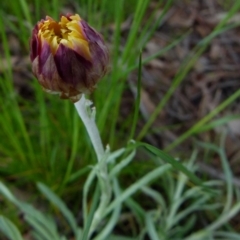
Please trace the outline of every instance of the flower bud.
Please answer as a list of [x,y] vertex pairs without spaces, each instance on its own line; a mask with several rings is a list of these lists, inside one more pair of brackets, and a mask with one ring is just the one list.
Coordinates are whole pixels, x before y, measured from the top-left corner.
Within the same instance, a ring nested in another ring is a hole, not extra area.
[[30,56],[32,64],[32,71],[45,90],[51,93],[59,93],[61,98],[71,99],[74,103],[80,99],[82,93],[90,93],[94,88],[96,84],[107,72],[109,60],[109,56],[107,48],[100,34],[98,33],[92,28],[77,14],[62,16],[60,22],[56,22],[52,18],[47,16],[44,20],[39,21],[33,29],[30,44],[31,51]]

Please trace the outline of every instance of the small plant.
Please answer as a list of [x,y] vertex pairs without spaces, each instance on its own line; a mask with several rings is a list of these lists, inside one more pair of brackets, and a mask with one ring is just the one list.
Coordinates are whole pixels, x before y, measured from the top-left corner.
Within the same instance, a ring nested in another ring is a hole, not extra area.
[[[173,80],[171,86],[137,136],[136,132],[141,96],[141,86],[142,66],[171,48],[184,39],[185,34],[148,58],[142,59],[141,51],[174,1],[166,1],[161,14],[153,14],[145,23],[139,32],[149,1],[141,0],[137,1],[131,27],[123,49],[120,48],[121,33],[120,29],[123,18],[123,4],[121,0],[116,0],[109,14],[113,12],[115,27],[112,50],[109,51],[101,35],[77,14],[63,14],[58,22],[48,16],[37,23],[33,29],[30,43],[32,70],[39,83],[46,92],[60,95],[60,98],[71,100],[63,102],[51,99],[52,109],[46,109],[46,100],[43,94],[35,84],[37,102],[40,113],[40,144],[37,134],[37,141],[33,145],[27,130],[17,97],[6,93],[14,92],[11,83],[0,82],[1,88],[5,94],[1,99],[3,113],[0,117],[0,122],[9,139],[9,145],[0,145],[0,149],[4,154],[20,161],[15,164],[23,168],[24,173],[33,166],[44,166],[39,174],[45,174],[50,184],[37,181],[37,188],[50,204],[42,204],[48,209],[43,211],[31,204],[18,199],[4,183],[0,181],[0,194],[9,202],[17,207],[22,214],[24,222],[28,224],[27,231],[28,238],[36,240],[65,240],[69,239],[82,240],[142,240],[146,239],[157,240],[171,240],[240,239],[240,234],[236,233],[229,222],[240,210],[240,191],[232,184],[232,174],[223,146],[224,138],[219,146],[198,142],[196,149],[203,147],[220,157],[225,180],[201,180],[202,174],[195,161],[201,156],[195,148],[190,159],[185,160],[172,157],[166,152],[177,146],[191,136],[207,129],[213,129],[215,122],[210,122],[218,113],[240,96],[240,89],[236,92],[191,128],[177,138],[164,151],[140,141],[146,136],[152,124],[171,96],[215,36],[236,25],[227,25],[228,20],[240,9],[240,4],[236,2],[210,35],[197,44],[183,63]],[[121,99],[127,76],[131,71],[138,69],[138,83],[129,134],[119,141],[125,147],[116,146],[116,135],[117,118]],[[82,194],[77,206],[80,213],[80,220],[75,211],[58,194],[69,187],[83,172],[88,174],[78,191]],[[24,236],[19,226],[1,213],[0,218],[0,232],[10,240],[23,240]],[[104,0],[94,5],[92,0],[87,3],[88,21],[92,24],[100,14],[100,21],[95,25],[100,28],[105,20],[103,11],[110,2]],[[70,154],[61,156],[65,163],[57,160],[56,153],[62,151],[58,135],[71,135],[67,150]],[[134,161],[139,153],[146,164],[143,174],[139,171],[133,171],[133,175],[137,173],[138,177],[133,176],[134,181],[124,179],[126,170],[139,167],[141,162]],[[105,76],[109,69],[111,51],[112,57],[111,88],[108,93],[101,80]],[[83,169],[75,169],[76,156],[82,151],[89,162],[85,161]],[[18,2],[29,24],[33,22],[25,0]],[[96,120],[96,109],[86,95],[94,91],[98,82],[100,85],[95,94],[94,103],[97,107],[100,117]],[[79,135],[79,129],[84,125],[89,137],[91,145],[87,144],[88,140]],[[54,1],[53,5],[46,3],[49,9],[53,9],[52,13],[56,18],[58,1]],[[0,23],[4,46],[8,46],[4,27]],[[27,31],[22,21],[19,26],[24,34],[20,39],[25,43],[24,37]],[[6,78],[12,78],[12,71],[4,73]],[[56,110],[55,116],[49,117],[47,113]],[[221,125],[230,120],[228,118],[215,124]],[[94,149],[96,155],[87,150],[90,146]],[[108,144],[104,146],[101,135],[106,139]],[[60,125],[54,118],[63,119]],[[66,127],[66,132],[61,133],[62,126]],[[34,161],[39,161],[38,165],[34,165]],[[16,7],[14,11],[20,15]],[[41,15],[38,7],[37,15]],[[75,105],[76,113],[72,110]],[[59,169],[54,172],[59,164]],[[78,121],[78,115],[82,121]]]
[[[221,197],[225,191],[223,181],[218,180],[206,181],[201,185],[189,186],[191,180],[187,175],[180,172],[172,179],[174,168],[169,164],[163,162],[168,161],[179,164],[177,161],[157,150],[145,145],[146,149],[153,153],[157,154],[156,159],[158,163],[155,169],[150,172],[125,189],[121,188],[118,177],[123,168],[128,166],[134,158],[136,151],[131,149],[137,145],[130,145],[128,149],[120,149],[112,153],[107,152],[104,158],[92,168],[84,185],[82,206],[83,216],[83,225],[79,227],[74,215],[68,208],[63,201],[44,184],[38,182],[37,187],[41,192],[63,215],[68,225],[68,234],[64,233],[64,230],[58,228],[54,220],[54,216],[44,214],[40,211],[30,205],[20,201],[9,191],[5,185],[0,184],[0,192],[11,202],[20,209],[24,216],[25,221],[32,227],[31,236],[35,239],[68,239],[72,238],[81,240],[92,239],[100,240],[109,239],[113,240],[118,239],[146,239],[147,237],[151,239],[185,239],[191,240],[200,239],[238,239],[240,235],[221,228],[223,225],[227,226],[230,219],[240,211],[239,195],[239,190],[235,189],[236,193],[235,203],[232,207],[233,193],[233,186],[228,185],[227,192],[227,197],[231,201],[221,202]],[[128,212],[126,208],[130,209],[135,218],[139,233],[132,237],[126,237],[114,234],[114,228],[122,223],[124,215]],[[12,222],[3,216],[1,216],[0,223],[0,229],[10,240],[22,240],[21,234]],[[198,152],[194,152],[189,162],[181,167],[193,175],[197,169],[195,162]],[[141,206],[144,202],[139,202],[133,199],[136,194],[141,195],[140,199],[145,199],[150,203],[148,211]],[[162,190],[155,189],[149,185],[157,181],[161,181]],[[203,214],[207,215],[209,219],[209,223],[201,223],[201,218],[206,219]],[[223,211],[214,222],[210,220],[215,217],[217,211]],[[109,169],[106,176],[102,169],[107,167]],[[117,158],[121,158],[121,162],[117,163],[115,162]],[[95,189],[92,195],[90,189]],[[194,233],[193,228],[199,228]],[[200,226],[206,224],[206,227],[202,228]],[[228,171],[227,165],[223,168]],[[97,183],[94,183],[94,179],[97,179]],[[125,153],[130,151],[129,156]],[[89,200],[91,203],[89,209]]]

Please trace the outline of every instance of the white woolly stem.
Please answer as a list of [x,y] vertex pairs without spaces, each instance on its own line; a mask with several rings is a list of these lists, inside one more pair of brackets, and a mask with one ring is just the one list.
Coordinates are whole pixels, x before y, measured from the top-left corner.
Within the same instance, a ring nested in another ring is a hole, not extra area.
[[[103,146],[98,129],[95,122],[95,109],[89,109],[90,101],[85,99],[85,95],[82,95],[81,99],[77,102],[75,104],[76,109],[86,128],[92,143],[97,156],[98,162],[96,169],[101,191],[100,203],[94,214],[89,233],[89,238],[98,226],[102,219],[103,214],[110,201],[112,189],[111,188],[110,179],[108,173],[107,162],[107,158],[109,150],[105,152]],[[87,199],[87,195],[83,198]]]
[[84,95],[82,95],[81,99],[77,102],[75,104],[77,111],[85,126],[90,138],[95,151],[97,156],[98,162],[99,160],[100,162],[104,155],[104,150],[103,146],[98,129],[96,125],[94,117],[94,113],[89,113],[87,110],[87,108],[89,104]]

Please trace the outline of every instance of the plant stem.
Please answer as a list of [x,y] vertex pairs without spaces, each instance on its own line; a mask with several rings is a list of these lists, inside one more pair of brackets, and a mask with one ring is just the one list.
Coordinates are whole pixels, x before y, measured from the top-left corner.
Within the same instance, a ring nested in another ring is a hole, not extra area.
[[93,115],[95,114],[92,114],[87,111],[88,103],[88,102],[83,94],[81,98],[77,103],[76,101],[75,106],[79,115],[83,122],[89,135],[90,139],[92,143],[97,156],[98,162],[99,160],[100,162],[104,155],[104,150],[103,146],[98,129],[95,122],[94,116]]
[[[98,162],[96,170],[97,170],[97,176],[99,181],[101,192],[100,203],[94,214],[88,234],[89,238],[96,229],[100,222],[101,222],[103,213],[107,207],[110,201],[111,197],[111,186],[109,177],[108,173],[107,162],[107,150],[105,153],[103,146],[98,129],[95,122],[95,109],[89,109],[90,101],[86,100],[84,95],[82,95],[81,99],[77,102],[75,104],[77,111],[85,126],[97,156]],[[87,199],[87,196],[84,198]]]

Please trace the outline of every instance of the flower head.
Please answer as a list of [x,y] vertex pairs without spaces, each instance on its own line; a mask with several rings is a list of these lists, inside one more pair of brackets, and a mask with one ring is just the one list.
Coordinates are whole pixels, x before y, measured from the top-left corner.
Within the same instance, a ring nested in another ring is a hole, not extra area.
[[34,28],[32,32],[32,36],[30,44],[31,51],[30,56],[32,63],[32,69],[39,82],[46,91],[53,93],[59,93],[62,98],[68,98],[75,102],[79,100],[82,93],[88,93],[92,91],[99,80],[104,76],[107,71],[109,59],[108,51],[100,34],[98,33],[85,22],[78,14],[72,15],[62,16],[60,22],[56,22],[52,18],[47,16],[44,20],[39,21]]

